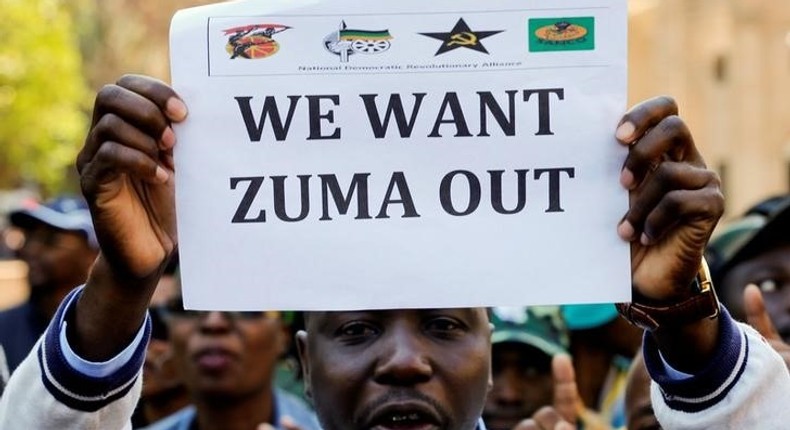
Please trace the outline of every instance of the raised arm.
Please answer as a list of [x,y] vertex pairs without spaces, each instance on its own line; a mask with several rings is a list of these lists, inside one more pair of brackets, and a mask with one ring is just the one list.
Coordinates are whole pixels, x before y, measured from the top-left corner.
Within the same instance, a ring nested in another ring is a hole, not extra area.
[[[629,146],[629,152],[621,173],[620,183],[629,190],[631,207],[618,227],[619,236],[631,243],[634,302],[655,309],[668,309],[689,301],[699,294],[694,281],[700,269],[703,252],[710,236],[723,211],[723,199],[717,175],[707,168],[685,123],[677,116],[678,110],[674,100],[666,97],[659,97],[641,103],[626,113],[616,132],[617,139],[623,144]],[[701,368],[712,357],[718,338],[718,323],[716,318],[693,318],[693,309],[686,310],[675,308],[677,317],[662,319],[657,311],[657,326],[650,327],[654,338],[667,361],[678,370],[692,372]]]
[[619,235],[631,242],[634,297],[632,304],[618,306],[625,317],[647,329],[644,341],[644,358],[652,380],[651,400],[656,417],[664,428],[704,429],[715,428],[785,428],[790,417],[790,410],[781,406],[781,400],[790,397],[790,375],[782,359],[752,327],[735,322],[718,302],[702,257],[704,247],[723,210],[723,200],[717,176],[706,168],[686,126],[677,116],[677,107],[670,98],[656,98],[640,104],[626,114],[617,131],[617,138],[629,147],[629,154],[622,171],[621,184],[630,190],[631,207],[618,228]]
[[76,353],[88,360],[103,361],[115,355],[129,343],[141,326],[151,296],[166,262],[176,246],[172,149],[176,140],[170,123],[181,121],[186,117],[186,108],[171,88],[161,82],[147,77],[128,75],[123,77],[114,85],[105,86],[96,97],[91,130],[77,160],[83,194],[89,203],[101,250],[84,290],[77,303],[73,327],[69,327],[69,339]]

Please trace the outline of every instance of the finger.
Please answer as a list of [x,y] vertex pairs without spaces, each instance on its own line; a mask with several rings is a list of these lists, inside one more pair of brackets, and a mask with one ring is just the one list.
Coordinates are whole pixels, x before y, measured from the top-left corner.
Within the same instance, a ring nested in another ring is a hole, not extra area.
[[651,129],[635,144],[631,146],[623,167],[620,178],[621,184],[628,189],[634,189],[663,161],[667,160],[678,161],[685,161],[698,167],[705,167],[704,162],[696,149],[690,131],[684,121],[677,116],[670,116],[661,120],[656,126]]
[[99,187],[115,179],[121,175],[126,174],[153,183],[163,183],[167,181],[170,175],[155,160],[138,150],[113,142],[105,142],[90,162],[84,166],[81,176],[81,184],[85,195],[92,195],[99,191]]
[[172,130],[168,131],[170,122],[157,104],[145,96],[118,85],[107,85],[100,90],[95,101],[92,128],[96,126],[106,114],[114,113],[156,140],[162,142],[163,148],[167,147],[165,143],[173,143],[171,134]]
[[532,419],[538,426],[538,428],[546,430],[559,430],[574,429],[575,426],[564,420],[554,408],[546,406],[540,409],[533,415]]
[[166,115],[169,120],[176,122],[183,121],[186,117],[188,112],[186,106],[172,88],[163,82],[146,76],[134,75],[125,75],[118,80],[117,85],[128,89],[144,96],[155,103]]
[[[649,214],[655,210],[657,205],[673,190],[701,190],[707,187],[716,188],[719,182],[717,175],[713,172],[708,170],[691,166],[685,163],[673,162],[665,162],[660,164],[640,188],[632,192],[630,208],[618,228],[618,233],[624,240],[631,241],[640,239],[644,231],[644,224]],[[657,236],[647,235],[654,238]]]
[[[724,203],[723,197],[717,187],[706,187],[698,190],[677,190],[669,192],[665,195],[647,216],[644,222],[640,239],[641,244],[647,246],[658,242],[681,221],[696,220],[707,222],[699,225],[706,228],[697,229],[697,233],[705,236],[698,238],[703,243],[708,240],[712,227],[723,211]],[[696,234],[692,230],[690,234]]]
[[527,419],[519,422],[512,430],[541,430],[541,428],[538,424],[534,419]]
[[678,114],[678,108],[676,102],[670,97],[662,96],[647,100],[631,108],[623,117],[618,125],[615,136],[621,143],[629,145],[638,139],[650,129],[660,122],[665,117]]
[[743,297],[747,323],[757,330],[765,338],[771,340],[782,340],[772,321],[766,309],[763,296],[759,288],[753,284],[748,284],[744,290]]
[[560,415],[565,420],[571,423],[576,423],[578,419],[578,412],[583,405],[582,405],[575,378],[575,373],[570,356],[566,354],[558,354],[553,357],[552,362],[552,371],[554,383],[554,393],[553,402],[554,408]]
[[117,142],[138,150],[155,159],[159,157],[159,147],[157,141],[149,135],[136,128],[117,115],[109,113],[104,115],[90,131],[83,148],[78,155],[77,160],[77,165],[78,171],[82,171],[83,166],[91,160],[102,144],[107,141],[112,141]]
[[281,427],[285,430],[301,430],[301,429],[293,419],[289,416],[283,416],[280,422]]
[[263,423],[258,425],[256,430],[276,430],[275,427],[274,427],[268,423]]

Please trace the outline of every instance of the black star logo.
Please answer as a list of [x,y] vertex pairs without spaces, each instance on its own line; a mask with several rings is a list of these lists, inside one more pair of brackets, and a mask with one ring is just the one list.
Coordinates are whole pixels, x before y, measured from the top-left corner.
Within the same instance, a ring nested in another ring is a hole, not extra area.
[[435,56],[436,56],[455,49],[463,47],[488,54],[488,52],[481,42],[481,40],[487,37],[503,32],[505,30],[491,31],[472,31],[466,23],[463,18],[460,18],[451,31],[446,33],[419,33],[419,34],[443,41]]

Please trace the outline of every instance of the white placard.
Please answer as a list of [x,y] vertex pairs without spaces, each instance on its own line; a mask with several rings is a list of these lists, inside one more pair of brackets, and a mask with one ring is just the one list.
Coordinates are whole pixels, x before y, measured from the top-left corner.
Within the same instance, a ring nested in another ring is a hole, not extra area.
[[612,136],[626,101],[626,0],[504,0],[485,2],[463,0],[374,2],[359,0],[281,0],[224,3],[180,11],[171,24],[172,84],[189,108],[188,120],[176,127],[177,205],[182,277],[186,307],[201,309],[361,309],[579,303],[631,300],[628,246],[616,236],[616,226],[627,209],[627,194],[617,182],[626,151]]

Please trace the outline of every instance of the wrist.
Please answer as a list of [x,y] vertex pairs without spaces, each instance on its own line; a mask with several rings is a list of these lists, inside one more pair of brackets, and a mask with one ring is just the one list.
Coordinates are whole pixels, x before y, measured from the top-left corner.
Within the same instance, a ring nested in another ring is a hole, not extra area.
[[116,355],[134,338],[145,319],[150,299],[161,275],[161,270],[150,276],[142,279],[125,276],[119,273],[100,255],[94,264],[83,292],[76,303],[72,318],[73,324],[68,325],[68,334],[72,347],[77,354],[89,361],[105,361]]
[[658,301],[648,299],[635,292],[632,303],[623,303],[617,304],[618,311],[631,323],[651,332],[659,329],[678,330],[687,327],[708,326],[700,322],[705,319],[715,321],[719,313],[719,304],[711,280],[707,264],[703,257],[696,276],[689,286],[683,289],[684,293],[677,298]]

